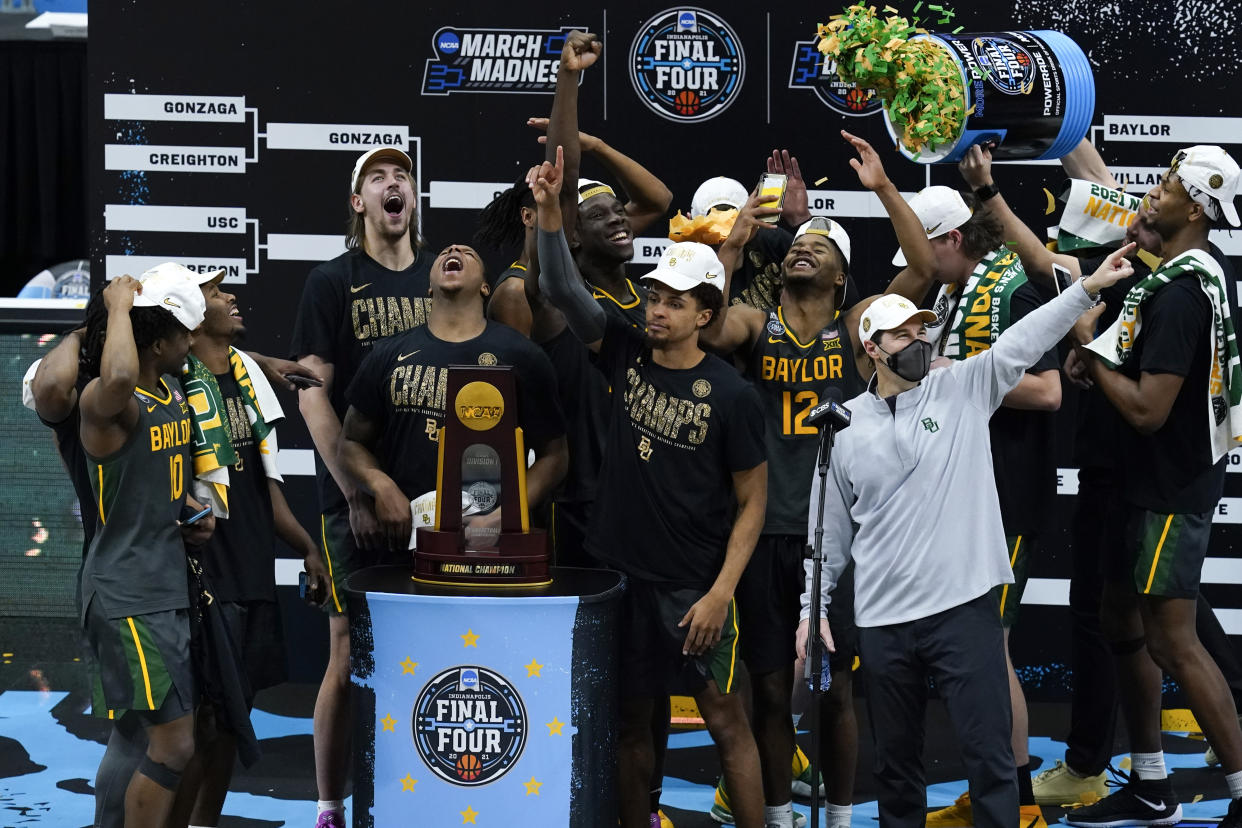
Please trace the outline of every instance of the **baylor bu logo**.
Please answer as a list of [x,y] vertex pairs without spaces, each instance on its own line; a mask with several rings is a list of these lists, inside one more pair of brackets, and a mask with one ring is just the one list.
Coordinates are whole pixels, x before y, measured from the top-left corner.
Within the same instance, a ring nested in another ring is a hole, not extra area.
[[479,786],[496,780],[509,771],[521,757],[526,739],[526,713],[523,702],[516,690],[503,676],[486,668],[470,666],[455,666],[441,672],[425,686],[416,701],[412,718],[415,744],[421,757],[433,772],[450,783],[463,786]]
[[460,422],[468,428],[477,431],[485,431],[494,427],[499,421],[504,412],[504,401],[501,392],[492,384],[480,381],[467,383],[459,391],[454,402],[454,410]]

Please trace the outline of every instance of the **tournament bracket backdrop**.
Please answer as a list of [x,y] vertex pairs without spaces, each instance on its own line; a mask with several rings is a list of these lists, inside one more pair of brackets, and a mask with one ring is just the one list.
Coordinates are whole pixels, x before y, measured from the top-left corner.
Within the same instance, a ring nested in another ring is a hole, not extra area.
[[[341,251],[349,176],[356,155],[380,142],[404,145],[416,162],[423,232],[434,247],[471,240],[478,209],[544,155],[525,119],[548,113],[562,33],[577,26],[602,34],[604,54],[580,83],[580,126],[653,169],[675,193],[673,207],[685,210],[699,181],[726,174],[752,186],[773,147],[786,147],[798,157],[809,185],[812,211],[839,218],[853,238],[855,278],[869,292],[891,279],[895,237],[877,200],[859,187],[838,130],[845,128],[874,142],[897,186],[910,193],[929,183],[963,185],[955,167],[921,167],[895,153],[876,109],[825,77],[813,47],[814,29],[843,3],[784,4],[770,12],[743,2],[698,7],[645,1],[600,7],[570,3],[510,4],[492,0],[432,6],[362,2],[346,4],[258,3],[200,6],[133,0],[93,15],[89,61],[94,274],[111,276],[173,257],[191,266],[224,266],[247,320],[250,348],[285,355],[303,282],[312,265]],[[1242,17],[1231,0],[1205,0],[1189,15],[1175,0],[1137,0],[1120,16],[1084,0],[1026,0],[1000,3],[958,2],[949,28],[970,32],[1055,28],[1073,37],[1090,57],[1097,82],[1097,107],[1090,135],[1116,175],[1137,193],[1151,186],[1179,147],[1218,142],[1242,159],[1242,106],[1235,91],[1242,75]],[[1068,522],[1077,485],[1067,438],[1076,400],[1067,386],[1057,453],[1062,471],[1059,498],[1014,637],[1015,658],[1033,699],[1063,698],[1068,686]],[[1242,633],[1242,566],[1237,550],[1242,512],[1242,474],[1229,474],[1202,587],[1230,633]],[[1009,202],[1034,228],[1054,225],[1043,188],[1056,192],[1064,177],[1057,163],[999,164],[993,175]],[[280,440],[289,499],[306,526],[317,526],[309,439],[292,403]],[[638,275],[657,259],[667,227],[659,223],[639,233],[633,274]],[[299,657],[322,652],[322,639],[301,613],[290,631]],[[1242,254],[1242,233],[1216,233],[1215,242],[1233,257]],[[506,265],[515,251],[485,251],[493,275]],[[295,584],[297,561],[278,569],[281,584]],[[605,175],[588,157],[584,175]]]

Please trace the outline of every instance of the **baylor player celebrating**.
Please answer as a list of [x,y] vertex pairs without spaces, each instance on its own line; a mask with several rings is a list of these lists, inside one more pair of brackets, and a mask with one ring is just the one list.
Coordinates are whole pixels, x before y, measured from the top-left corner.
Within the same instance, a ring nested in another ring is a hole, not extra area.
[[[833,386],[849,399],[864,388],[854,360],[860,347],[850,336],[867,301],[841,312],[848,277],[850,240],[837,222],[817,217],[801,225],[783,261],[781,303],[764,311],[739,304],[722,309],[720,322],[707,327],[701,341],[717,350],[745,356],[749,375],[765,404],[769,496],[763,536],[737,590],[743,654],[753,679],[753,726],[763,762],[765,801],[774,814],[769,824],[793,825],[790,758],[795,752],[791,699],[808,508],[807,481],[811,478],[817,450],[817,431],[802,421]],[[857,738],[849,677],[855,651],[848,632],[852,627],[852,590],[848,582],[839,586],[828,609],[839,633],[832,662],[833,686],[824,702],[828,718],[824,750],[835,773],[827,780],[831,824],[849,823]],[[862,184],[875,192],[888,211],[902,243],[911,249],[912,264],[893,280],[891,291],[928,279],[932,263],[920,223],[886,175],[877,154],[865,141],[843,132],[860,157],[851,160]],[[757,218],[765,211],[756,195],[748,198],[720,252],[723,262],[739,262],[744,248],[771,226]],[[711,813],[719,821],[732,822],[728,796],[721,786]]]
[[[471,247],[452,245],[441,252],[434,261],[431,276],[433,303],[428,323],[378,345],[364,361],[347,392],[350,406],[342,429],[340,463],[352,483],[375,498],[377,516],[389,549],[408,550],[411,532],[411,500],[436,487],[438,448],[436,440],[444,419],[447,372],[450,365],[513,365],[517,379],[519,422],[536,459],[527,472],[528,502],[533,506],[543,501],[563,476],[567,463],[563,424],[555,391],[555,379],[550,363],[540,349],[513,329],[484,318],[484,302],[488,292],[481,260]],[[499,530],[500,511],[480,503],[484,513],[471,518],[467,532]]]
[[621,825],[645,828],[658,819],[650,810],[650,784],[656,746],[651,727],[652,712],[675,685],[693,693],[720,752],[723,770],[734,791],[739,825],[758,828],[763,820],[757,752],[734,688],[736,629],[732,595],[760,530],[766,490],[761,411],[755,393],[727,363],[703,352],[697,345],[698,332],[723,305],[723,269],[711,248],[697,243],[673,244],[649,279],[646,308],[646,336],[607,316],[578,277],[562,231],[558,196],[563,175],[563,157],[558,147],[556,164],[544,163],[533,176],[540,226],[541,288],[562,313],[574,334],[598,355],[598,366],[613,387],[611,419],[588,540],[588,552],[631,576],[625,602],[626,631],[621,656],[626,685],[621,705],[618,774]]
[[319,828],[343,828],[345,790],[350,738],[348,661],[349,643],[343,580],[353,571],[378,562],[383,547],[371,500],[348,484],[336,464],[336,447],[345,410],[345,386],[374,342],[426,322],[429,258],[417,233],[417,203],[410,156],[396,147],[382,147],[362,154],[355,164],[351,178],[349,223],[346,238],[347,252],[314,268],[307,279],[293,336],[293,356],[323,379],[323,386],[302,388],[298,403],[315,446],[320,501],[323,554],[333,580],[324,607],[330,614],[329,661],[316,704],[314,719]]
[[[201,544],[215,525],[210,515],[189,528],[179,526],[186,500],[191,436],[189,409],[176,378],[190,348],[190,331],[203,321],[204,301],[197,283],[179,274],[151,277],[142,284],[127,276],[115,280],[104,295],[109,317],[98,377],[85,386],[80,399],[82,443],[100,520],[81,574],[82,616],[94,662],[94,712],[118,722],[136,720],[147,731],[147,751],[129,780],[125,796],[125,823],[129,826],[163,826],[171,810],[182,774],[194,751],[193,714],[196,703],[196,685],[191,664],[187,567],[183,539]],[[101,801],[109,798],[107,790],[96,790]]]

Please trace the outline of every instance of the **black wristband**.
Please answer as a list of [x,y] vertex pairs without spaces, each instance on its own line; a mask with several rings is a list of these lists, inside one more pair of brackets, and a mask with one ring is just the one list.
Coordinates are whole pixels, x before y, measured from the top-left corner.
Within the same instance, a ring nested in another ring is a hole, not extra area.
[[986,201],[999,194],[999,190],[994,183],[979,187],[974,190],[974,194],[981,202]]

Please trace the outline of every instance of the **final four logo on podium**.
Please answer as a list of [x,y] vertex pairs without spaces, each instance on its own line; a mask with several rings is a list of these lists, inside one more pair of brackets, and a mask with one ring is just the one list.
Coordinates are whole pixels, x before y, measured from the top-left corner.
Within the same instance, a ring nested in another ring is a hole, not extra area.
[[459,665],[446,669],[430,680],[417,697],[413,712],[413,736],[419,755],[437,776],[453,784],[468,787],[483,785],[499,779],[515,765],[522,754],[527,737],[527,717],[524,703],[516,688],[502,675],[485,667]]

